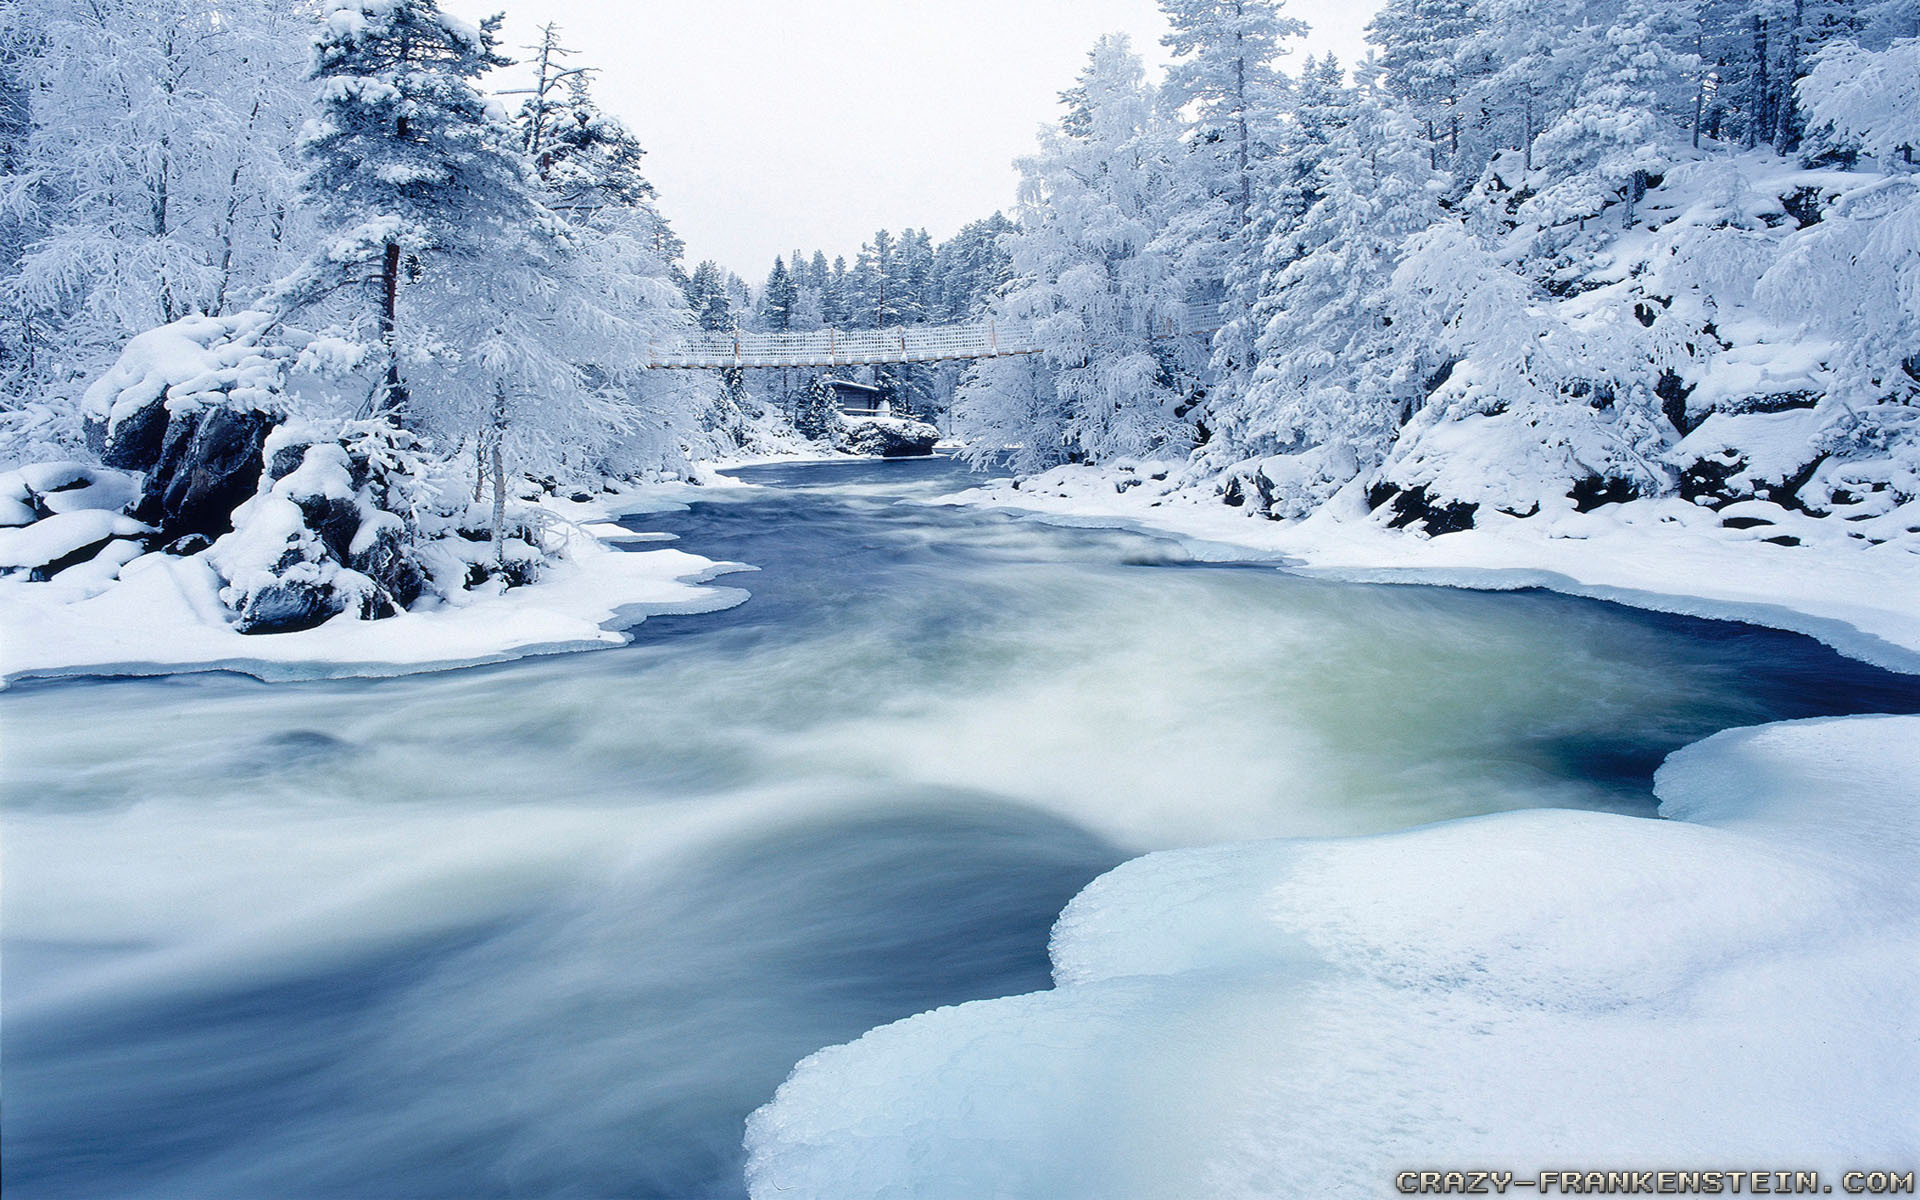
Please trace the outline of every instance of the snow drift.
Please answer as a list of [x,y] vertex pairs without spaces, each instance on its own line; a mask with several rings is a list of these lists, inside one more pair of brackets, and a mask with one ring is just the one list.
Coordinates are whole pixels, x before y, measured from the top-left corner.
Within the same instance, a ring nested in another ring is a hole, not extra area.
[[925,1013],[809,1057],[748,1127],[754,1195],[1145,1197],[1389,1195],[1393,1172],[1414,1164],[1495,1165],[1524,1172],[1574,1163],[1713,1167],[1904,1162],[1920,1137],[1920,999],[1919,718],[1797,722],[1726,732],[1673,755],[1656,780],[1665,821],[1548,809],[1502,814],[1365,839],[1281,841],[1147,855],[1096,881],[1066,909],[1053,935],[1056,990]]

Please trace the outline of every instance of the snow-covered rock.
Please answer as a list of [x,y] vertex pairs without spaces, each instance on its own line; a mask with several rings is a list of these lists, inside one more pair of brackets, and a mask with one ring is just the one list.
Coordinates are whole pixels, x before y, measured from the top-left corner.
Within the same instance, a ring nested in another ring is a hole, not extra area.
[[269,463],[258,494],[234,513],[234,530],[214,543],[207,557],[226,582],[220,598],[239,615],[236,627],[241,633],[279,633],[311,628],[345,612],[361,619],[387,618],[420,597],[426,578],[408,543],[406,524],[384,506],[390,481],[382,477],[359,446],[305,427],[279,429],[263,443]]
[[126,511],[138,496],[138,478],[126,473],[71,460],[29,464],[0,475],[0,527],[21,527],[49,515],[87,510]]
[[23,526],[0,529],[0,572],[26,570],[36,579],[42,579],[88,560],[116,538],[131,538],[150,532],[147,526],[123,514],[103,509],[82,509],[72,512],[55,514]]
[[939,431],[930,424],[905,418],[883,417],[847,417],[842,419],[838,440],[840,446],[849,453],[890,458],[923,457],[931,454],[939,438]]
[[285,418],[284,375],[294,351],[264,336],[271,321],[264,313],[246,312],[230,317],[189,317],[131,338],[114,367],[87,389],[85,412],[107,465],[146,474],[135,515],[157,527],[163,542],[194,534],[212,539],[230,529],[233,510],[254,493],[262,468],[262,448],[269,432]]

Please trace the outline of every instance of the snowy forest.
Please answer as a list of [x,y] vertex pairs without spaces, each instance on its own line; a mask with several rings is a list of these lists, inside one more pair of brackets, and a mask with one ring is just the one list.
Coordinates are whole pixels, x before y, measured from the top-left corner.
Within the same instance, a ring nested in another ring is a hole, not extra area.
[[[1391,0],[1369,26],[1374,54],[1350,70],[1327,57],[1286,64],[1286,46],[1304,31],[1273,3],[1166,3],[1176,67],[1157,90],[1125,43],[1104,41],[1064,100],[1067,112],[1031,160],[1010,252],[1014,278],[992,301],[999,313],[1048,321],[1061,346],[1042,361],[984,362],[961,385],[953,422],[976,456],[1012,444],[1022,470],[1139,459],[1174,459],[1177,485],[1278,520],[1303,517],[1334,501],[1436,534],[1471,526],[1481,510],[1521,516],[1675,494],[1710,505],[1765,501],[1744,519],[1770,524],[1780,512],[1846,514],[1851,539],[1878,544],[1912,537],[1920,382],[1920,218],[1912,149],[1920,140],[1920,7],[1908,2]],[[1198,295],[1220,298],[1220,330],[1206,347],[1148,340],[1155,312]]]
[[[9,569],[102,577],[149,550],[210,555],[241,628],[293,629],[347,610],[373,617],[487,581],[525,582],[545,556],[528,497],[612,480],[685,476],[695,462],[835,443],[839,430],[819,372],[648,371],[648,345],[678,331],[873,329],[980,318],[1036,324],[1046,353],[957,364],[860,367],[898,413],[934,423],[973,459],[1031,475],[1067,465],[1148,472],[1156,486],[1288,521],[1329,509],[1442,535],[1496,512],[1519,517],[1676,494],[1756,526],[1799,515],[1845,515],[1850,539],[1876,545],[1911,537],[1920,385],[1920,208],[1914,174],[1920,10],[1911,0],[1636,0],[1598,5],[1517,0],[1392,0],[1373,20],[1366,62],[1289,56],[1306,27],[1271,0],[1166,0],[1173,68],[1158,86],[1122,37],[1099,42],[1031,157],[1012,217],[994,213],[936,247],[926,230],[879,231],[853,257],[795,250],[752,287],[711,260],[690,268],[643,172],[640,140],[593,100],[593,73],[552,26],[520,54],[532,85],[494,97],[499,21],[470,26],[423,0],[283,4],[9,4],[0,33],[0,107],[7,182],[0,210],[0,447],[11,527],[59,518],[5,553]],[[1157,333],[1197,304],[1215,316],[1200,337]]]

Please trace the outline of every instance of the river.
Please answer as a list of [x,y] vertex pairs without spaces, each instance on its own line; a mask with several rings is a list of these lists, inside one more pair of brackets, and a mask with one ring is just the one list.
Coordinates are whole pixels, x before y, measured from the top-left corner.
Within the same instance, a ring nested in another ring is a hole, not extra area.
[[1169,540],[915,503],[967,484],[951,462],[760,466],[689,510],[629,519],[693,552],[760,568],[721,580],[753,594],[730,612],[648,620],[627,648],[399,679],[268,685],[233,675],[23,683],[0,697],[4,798],[4,1167],[9,1197],[726,1197],[740,1194],[741,1124],[805,1054],[919,1010],[1048,986],[1047,933],[1061,906],[1100,872],[1149,849],[1295,834],[1365,834],[1494,810],[1551,805],[1651,814],[1650,773],[1670,750],[1725,727],[1822,714],[1920,710],[1920,682],[1844,659],[1803,637],[1553,595],[1341,584],[1298,577],[1267,565],[1198,563]]

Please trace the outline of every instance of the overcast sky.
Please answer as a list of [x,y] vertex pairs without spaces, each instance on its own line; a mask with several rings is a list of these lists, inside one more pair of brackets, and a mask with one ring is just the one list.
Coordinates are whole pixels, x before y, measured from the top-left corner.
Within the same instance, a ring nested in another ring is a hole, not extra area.
[[[558,23],[579,64],[597,67],[596,96],[630,125],[648,151],[647,167],[667,215],[687,242],[689,259],[714,258],[758,285],[775,256],[799,248],[849,256],[876,228],[928,227],[938,242],[969,221],[1011,206],[1017,177],[1011,160],[1032,150],[1036,127],[1056,116],[1058,92],[1070,85],[1097,36],[1125,31],[1150,64],[1161,63],[1164,20],[1151,0],[445,0],[447,9],[468,17],[506,11],[505,44],[520,58],[542,20]],[[1316,27],[1299,55],[1331,48],[1349,63],[1361,52],[1361,28],[1379,0],[1293,0],[1285,10]]]

